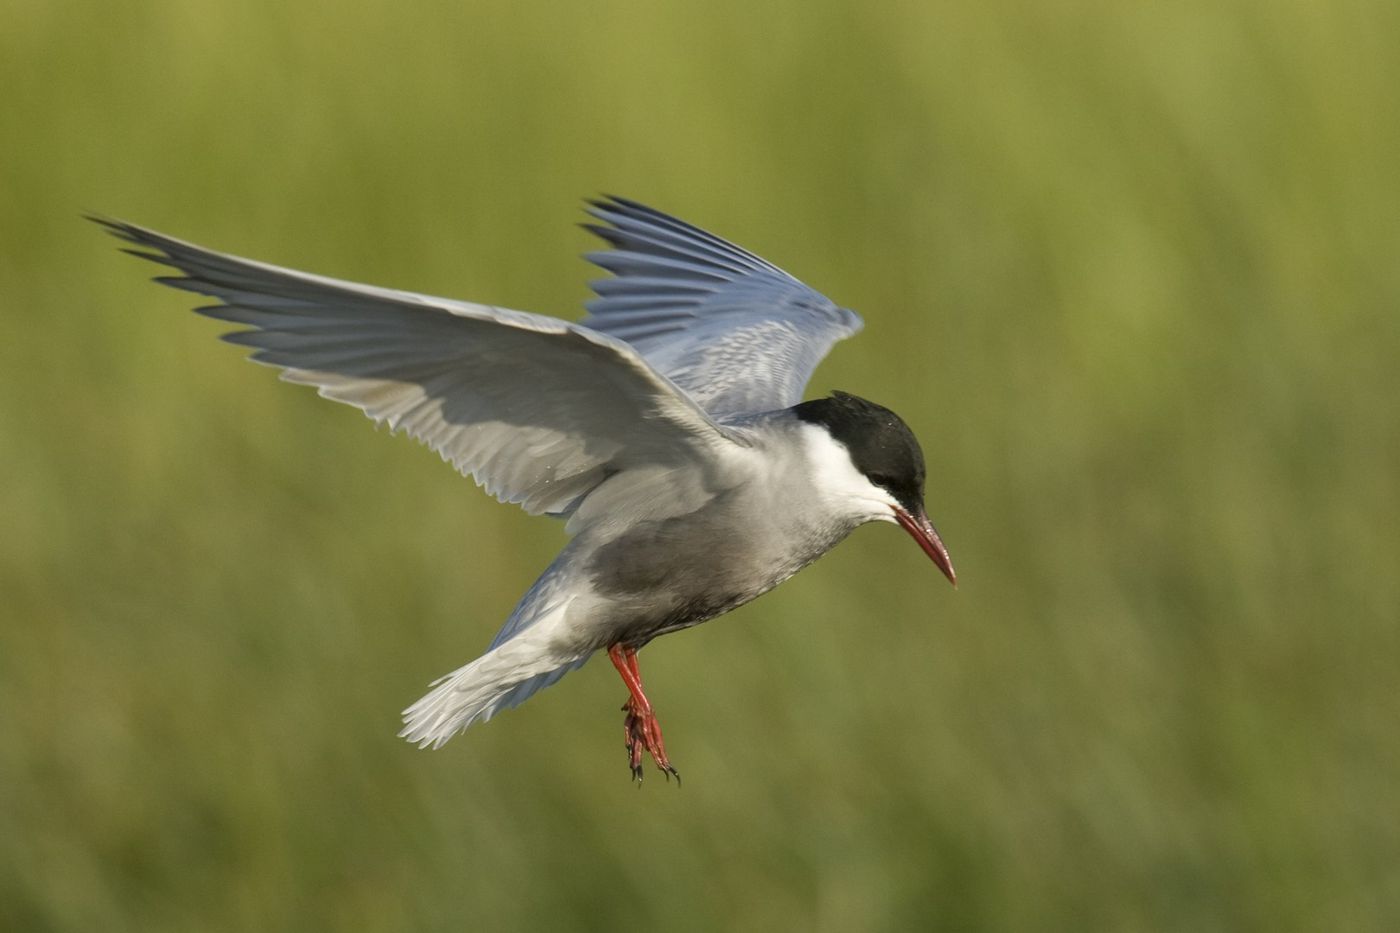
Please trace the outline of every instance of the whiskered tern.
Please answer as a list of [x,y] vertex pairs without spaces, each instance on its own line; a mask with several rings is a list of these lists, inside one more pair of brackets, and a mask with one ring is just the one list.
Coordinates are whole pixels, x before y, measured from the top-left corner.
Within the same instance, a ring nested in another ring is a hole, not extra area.
[[570,541],[521,600],[482,656],[445,676],[403,713],[403,738],[435,749],[469,726],[515,706],[604,650],[628,687],[624,726],[629,769],[640,781],[644,754],[677,780],[639,670],[637,652],[654,638],[710,620],[760,596],[815,560],[865,522],[889,521],[905,529],[950,581],[956,582],[950,558],[924,508],[925,460],[906,423],[885,407],[845,393],[801,402],[804,386],[831,346],[861,329],[862,320],[775,266],[728,241],[635,201],[613,197],[589,202],[590,230],[612,247],[586,257],[613,275],[591,284],[596,296],[581,322],[337,280],[219,253],[122,221],[91,218],[134,246],[127,250],[179,272],[156,280],[218,301],[199,313],[245,327],[223,339],[252,349],[251,360],[280,368],[283,380],[306,384],[427,445],[500,500],[565,520]]

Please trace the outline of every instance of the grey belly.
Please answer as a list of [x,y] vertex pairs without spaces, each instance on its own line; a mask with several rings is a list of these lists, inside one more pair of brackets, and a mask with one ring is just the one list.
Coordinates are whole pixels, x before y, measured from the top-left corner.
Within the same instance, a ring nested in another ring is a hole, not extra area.
[[785,580],[840,540],[822,541],[823,536],[802,532],[782,533],[751,515],[727,518],[725,509],[711,508],[693,514],[659,521],[642,523],[597,549],[586,567],[595,591],[612,603],[616,617],[607,622],[612,641],[638,647],[658,635],[699,624],[750,601]]

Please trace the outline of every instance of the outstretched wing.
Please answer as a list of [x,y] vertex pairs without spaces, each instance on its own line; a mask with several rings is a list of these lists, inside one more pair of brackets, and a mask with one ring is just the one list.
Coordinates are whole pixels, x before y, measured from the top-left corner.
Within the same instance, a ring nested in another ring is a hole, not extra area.
[[530,513],[568,513],[583,495],[614,473],[636,466],[703,466],[741,440],[713,422],[702,409],[623,341],[550,317],[335,280],[218,253],[128,223],[92,217],[117,236],[140,247],[127,252],[176,268],[182,275],[157,279],[167,285],[219,299],[221,304],[199,309],[200,313],[249,327],[223,338],[253,349],[252,360],[282,368],[284,380],[318,386],[320,395],[355,406],[371,418],[426,444],[501,500],[517,503]]
[[775,266],[724,239],[634,201],[611,197],[591,203],[588,213],[605,223],[584,225],[613,246],[612,250],[589,253],[585,258],[615,275],[590,284],[599,297],[590,302],[583,325],[626,341],[714,417],[784,408],[797,404],[813,371],[835,342],[857,333],[863,324],[857,313],[843,308]]

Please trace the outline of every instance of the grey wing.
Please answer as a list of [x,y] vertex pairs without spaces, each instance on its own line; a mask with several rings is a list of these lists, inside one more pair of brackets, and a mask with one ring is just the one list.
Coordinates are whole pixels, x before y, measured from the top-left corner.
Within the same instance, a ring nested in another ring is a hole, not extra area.
[[614,247],[585,257],[615,275],[590,284],[599,297],[589,303],[584,325],[626,341],[714,417],[784,408],[798,403],[813,371],[835,342],[859,332],[863,322],[855,312],[843,308],[770,263],[721,238],[635,201],[612,197],[591,203],[588,213],[605,223],[584,225]]
[[157,279],[167,285],[216,298],[221,304],[199,309],[200,313],[250,328],[224,336],[229,342],[253,348],[252,360],[282,368],[284,380],[318,386],[320,395],[352,405],[396,432],[402,430],[440,454],[502,501],[517,503],[530,513],[571,511],[581,497],[609,476],[631,467],[705,465],[740,440],[717,424],[624,342],[554,318],[330,279],[211,251],[131,224],[92,217],[117,236],[141,247],[127,251],[175,268],[183,275]]

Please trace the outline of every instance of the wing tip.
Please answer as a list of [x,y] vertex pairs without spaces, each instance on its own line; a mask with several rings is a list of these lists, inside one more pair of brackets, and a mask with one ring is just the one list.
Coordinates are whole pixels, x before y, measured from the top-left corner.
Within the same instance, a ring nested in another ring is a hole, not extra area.
[[102,228],[104,232],[126,242],[140,244],[148,242],[139,235],[144,231],[140,227],[125,221],[95,212],[84,211],[79,214],[82,218],[95,224]]
[[[137,258],[167,266],[178,267],[171,251],[169,239],[138,225],[94,212],[81,212],[81,217],[98,225],[107,233],[121,241],[133,245],[120,247],[120,251]],[[157,277],[155,281],[168,285],[174,284],[169,277]]]
[[89,221],[102,227],[109,232],[115,232],[125,226],[124,222],[96,211],[82,210],[78,215],[83,219]]
[[584,198],[585,202],[591,206],[601,209],[607,209],[613,207],[628,207],[650,209],[639,202],[613,193],[604,191],[595,196]]

